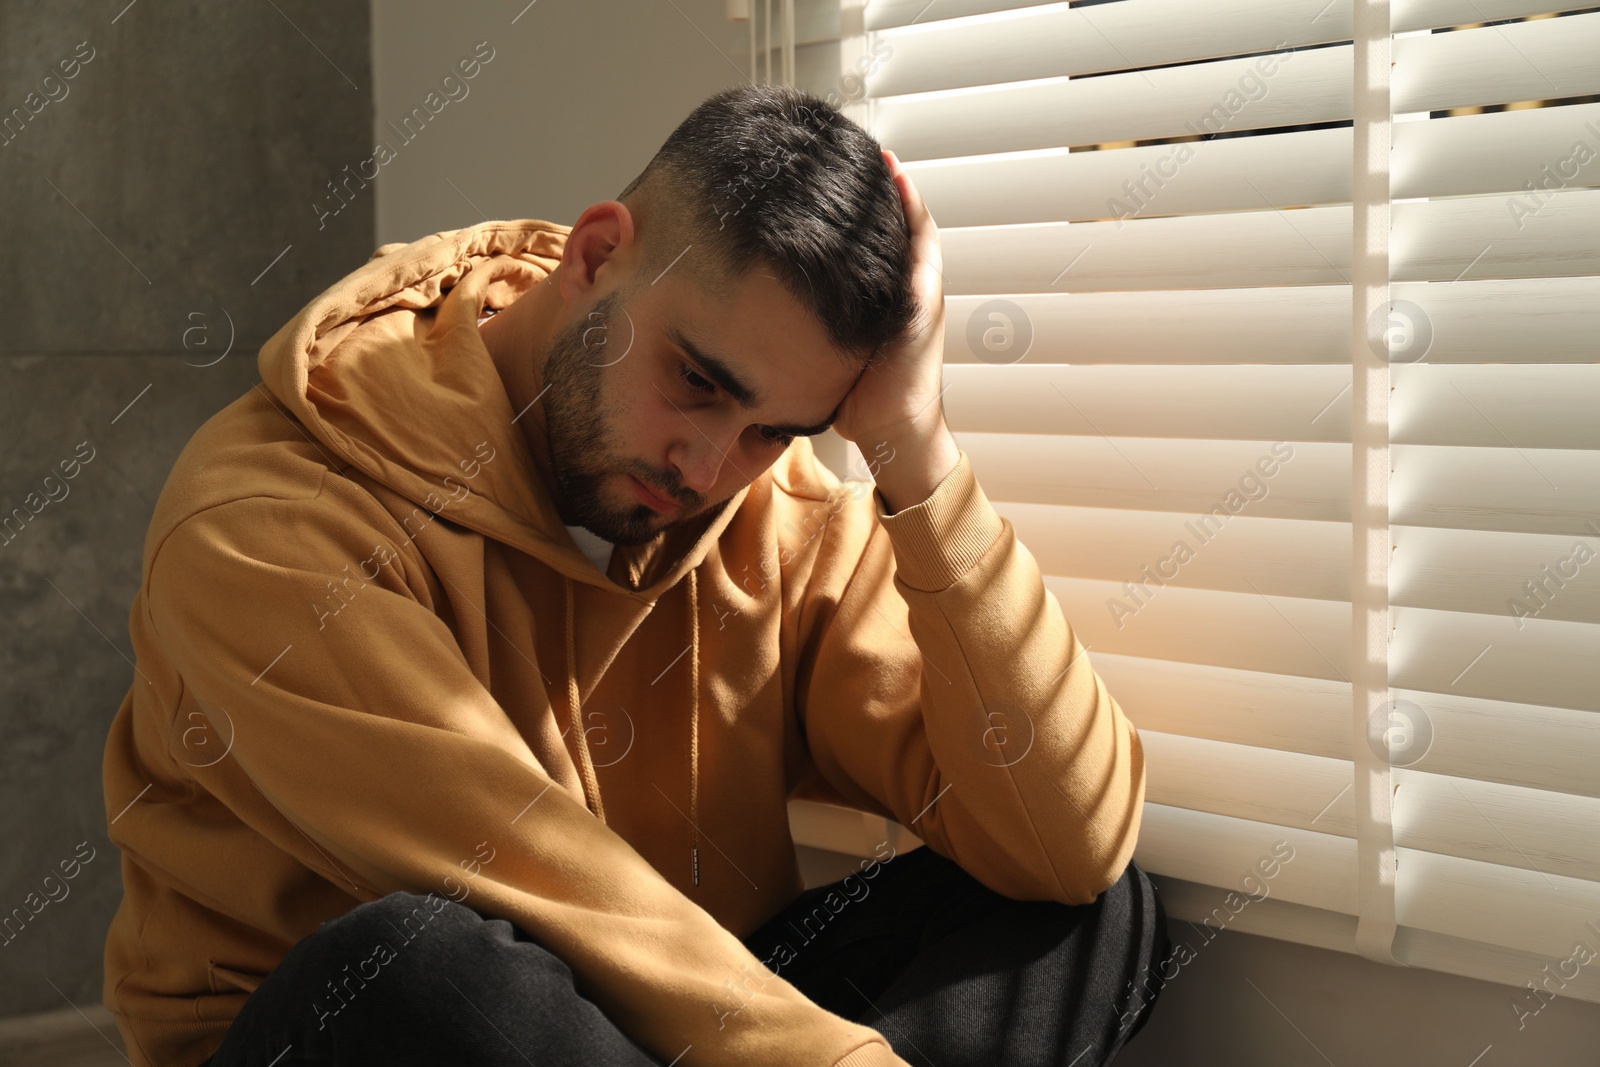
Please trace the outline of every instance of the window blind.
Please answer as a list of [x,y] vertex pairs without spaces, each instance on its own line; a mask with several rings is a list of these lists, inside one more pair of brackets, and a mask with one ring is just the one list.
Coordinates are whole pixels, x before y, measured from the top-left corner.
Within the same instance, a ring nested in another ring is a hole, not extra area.
[[[987,493],[1030,550],[1097,671],[1142,731],[1150,789],[1137,860],[1158,878],[1173,916],[1463,975],[1600,1001],[1600,962],[1568,978],[1576,946],[1600,947],[1600,334],[1600,9],[1504,0],[1267,0],[1026,3],[991,0],[842,0],[842,70],[865,73],[865,94],[845,106],[906,164],[940,226],[946,263],[946,416]],[[824,815],[799,813],[796,838],[821,844]],[[881,841],[890,828],[851,824],[846,831]]]

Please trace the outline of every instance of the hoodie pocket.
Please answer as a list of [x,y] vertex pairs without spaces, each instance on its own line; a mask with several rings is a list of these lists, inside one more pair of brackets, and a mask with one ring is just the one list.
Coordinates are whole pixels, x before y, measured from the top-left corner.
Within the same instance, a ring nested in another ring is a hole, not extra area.
[[250,994],[254,992],[264,980],[265,976],[237,970],[222,965],[208,959],[209,980],[212,992],[220,994],[238,991]]

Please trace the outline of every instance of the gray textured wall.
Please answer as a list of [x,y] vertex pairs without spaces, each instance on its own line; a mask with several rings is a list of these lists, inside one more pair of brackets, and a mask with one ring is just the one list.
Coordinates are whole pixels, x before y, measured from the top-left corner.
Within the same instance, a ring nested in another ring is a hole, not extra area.
[[[338,169],[371,153],[373,95],[366,0],[215,3],[175,0],[4,0],[0,12],[0,287],[6,298],[0,329],[0,517],[24,511],[0,537],[0,597],[5,619],[0,651],[0,917],[22,907],[28,919],[0,937],[0,1017],[98,1003],[105,930],[120,894],[119,854],[108,843],[99,771],[106,730],[133,676],[127,626],[148,518],[171,464],[196,427],[255,382],[258,346],[317,293],[365,260],[375,246],[372,208],[340,212],[320,227],[316,209]],[[60,880],[62,861],[77,877]]]

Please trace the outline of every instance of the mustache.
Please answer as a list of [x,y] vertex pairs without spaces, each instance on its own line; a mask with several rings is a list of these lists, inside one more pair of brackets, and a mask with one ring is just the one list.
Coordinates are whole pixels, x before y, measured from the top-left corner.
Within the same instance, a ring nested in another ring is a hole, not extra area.
[[653,491],[667,499],[675,501],[687,507],[696,507],[701,503],[698,494],[684,492],[676,487],[670,488],[663,485],[663,480],[654,471],[643,468],[637,468],[629,471],[632,475]]

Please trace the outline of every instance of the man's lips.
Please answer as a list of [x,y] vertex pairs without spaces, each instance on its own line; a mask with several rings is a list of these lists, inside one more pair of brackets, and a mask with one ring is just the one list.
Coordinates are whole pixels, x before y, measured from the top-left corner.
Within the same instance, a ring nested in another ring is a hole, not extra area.
[[676,510],[681,506],[677,501],[664,497],[651,489],[640,480],[630,475],[625,475],[642,501],[659,512],[666,513]]

